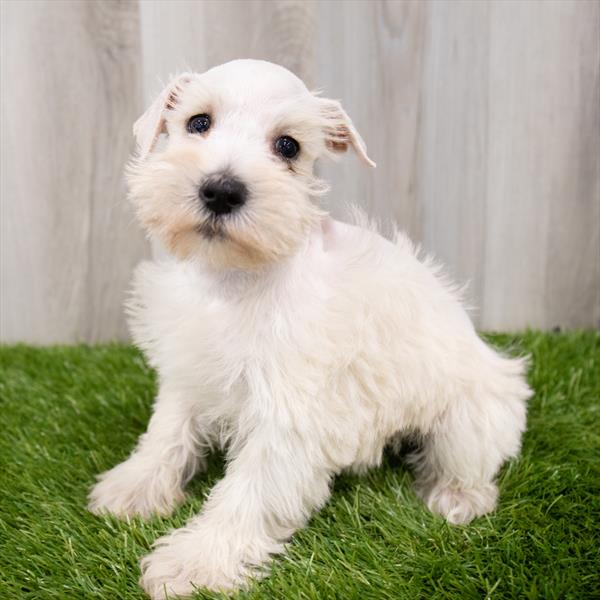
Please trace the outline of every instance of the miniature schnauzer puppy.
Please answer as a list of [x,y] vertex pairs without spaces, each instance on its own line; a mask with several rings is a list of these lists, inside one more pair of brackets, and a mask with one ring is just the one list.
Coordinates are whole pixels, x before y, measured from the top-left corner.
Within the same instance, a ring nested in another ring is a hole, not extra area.
[[525,379],[525,360],[504,357],[479,339],[456,291],[428,258],[422,260],[403,233],[386,240],[368,223],[346,224],[330,219],[317,202],[328,187],[314,175],[315,160],[353,149],[363,162],[374,167],[361,138],[340,103],[309,92],[301,80],[282,67],[264,61],[236,60],[202,73],[176,76],[134,126],[138,150],[128,169],[129,192],[143,227],[169,250],[169,258],[141,264],[136,271],[129,311],[133,337],[159,375],[159,389],[149,425],[129,459],[102,475],[90,493],[89,508],[95,513],[112,513],[120,517],[168,515],[184,500],[184,485],[205,466],[205,454],[216,445],[224,448],[227,458],[226,475],[214,486],[199,515],[158,541],[141,563],[141,585],[153,599],[192,594],[196,588],[231,591],[266,573],[272,557],[329,497],[332,478],[343,470],[362,472],[381,463],[383,448],[404,434],[419,435],[420,447],[412,457],[417,491],[429,509],[457,525],[494,510],[497,497],[496,474],[505,460],[518,454],[530,392]]

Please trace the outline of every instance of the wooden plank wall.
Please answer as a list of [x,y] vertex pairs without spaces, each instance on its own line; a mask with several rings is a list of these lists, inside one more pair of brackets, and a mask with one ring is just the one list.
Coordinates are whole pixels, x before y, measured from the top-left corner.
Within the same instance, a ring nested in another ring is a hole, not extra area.
[[123,199],[122,168],[131,147],[131,123],[172,72],[189,68],[200,71],[235,57],[257,57],[282,63],[326,95],[342,99],[379,166],[376,170],[365,169],[352,157],[320,167],[334,187],[326,204],[336,216],[344,217],[346,202],[356,202],[388,228],[392,219],[444,263],[457,279],[471,281],[469,295],[479,327],[490,329],[600,327],[600,2],[593,0],[324,1],[296,0],[168,1],[156,0],[16,2],[2,2],[2,93],[1,336],[4,341],[63,342],[126,338],[121,304],[133,264],[150,252]]
[[146,243],[124,201],[123,166],[132,147],[131,124],[141,110],[140,45],[138,2],[23,1],[2,3],[1,217],[0,243],[1,277],[1,340],[45,343],[106,340],[126,335],[122,305],[132,268],[146,252]]

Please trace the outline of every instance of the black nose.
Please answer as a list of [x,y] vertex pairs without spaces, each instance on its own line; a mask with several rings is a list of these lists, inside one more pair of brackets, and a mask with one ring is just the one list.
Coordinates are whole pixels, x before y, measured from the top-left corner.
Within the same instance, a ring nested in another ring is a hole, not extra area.
[[208,177],[202,185],[200,189],[200,198],[208,210],[217,215],[227,214],[237,209],[245,203],[247,198],[247,189],[243,182],[229,174],[216,174]]

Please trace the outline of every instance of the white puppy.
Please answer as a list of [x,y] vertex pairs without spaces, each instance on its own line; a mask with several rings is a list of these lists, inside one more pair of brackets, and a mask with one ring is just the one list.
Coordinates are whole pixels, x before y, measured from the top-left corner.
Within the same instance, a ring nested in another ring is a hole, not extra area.
[[[530,392],[524,377],[525,361],[503,357],[479,339],[456,293],[428,260],[419,261],[410,242],[400,233],[390,242],[368,227],[343,224],[327,217],[315,200],[327,187],[312,174],[316,159],[352,148],[370,166],[365,146],[339,102],[316,97],[287,69],[262,61],[236,60],[201,74],[185,73],[172,81],[134,127],[139,151],[128,172],[130,195],[143,226],[172,252],[172,259],[141,264],[136,273],[130,310],[133,337],[159,375],[159,392],[148,429],[128,460],[102,475],[90,495],[90,510],[122,516],[168,514],[184,499],[184,484],[204,466],[204,456],[215,443],[226,448],[227,472],[208,497],[199,516],[158,541],[153,552],[142,560],[141,584],[152,598],[191,594],[196,587],[232,590],[265,573],[272,556],[328,499],[332,477],[346,468],[361,472],[380,463],[384,446],[405,433],[418,434],[422,447],[413,458],[418,491],[429,508],[453,523],[465,523],[494,509],[498,492],[494,479],[503,461],[518,454]],[[155,147],[161,132],[168,136],[162,150]]]

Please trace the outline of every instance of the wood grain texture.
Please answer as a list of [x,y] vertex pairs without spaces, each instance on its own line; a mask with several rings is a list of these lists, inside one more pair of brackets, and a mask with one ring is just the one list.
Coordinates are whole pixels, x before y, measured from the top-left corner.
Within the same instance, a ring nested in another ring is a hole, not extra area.
[[488,168],[489,53],[490,23],[488,2],[459,1],[428,3],[425,56],[423,60],[422,125],[418,171],[415,176],[419,184],[419,200],[422,206],[421,243],[426,250],[433,253],[455,280],[469,283],[466,292],[467,301],[477,309],[471,313],[477,325],[486,325],[481,303],[484,283],[483,260],[485,249],[485,209]]
[[600,16],[598,3],[572,1],[507,3],[498,1],[491,4],[491,23],[489,92],[488,177],[486,208],[486,248],[484,268],[485,277],[483,298],[484,326],[496,329],[512,329],[526,327],[599,327],[600,315],[600,105],[599,99]]
[[489,2],[468,0],[451,2],[347,2],[319,2],[319,55],[329,58],[319,62],[319,76],[328,94],[342,98],[378,165],[376,173],[363,170],[353,159],[324,170],[334,185],[330,205],[334,213],[344,217],[346,201],[356,202],[384,223],[393,220],[427,251],[434,254],[459,282],[470,282],[467,295],[477,326],[487,329],[598,327],[600,310],[600,152],[599,99],[600,27],[598,2],[558,1]]
[[318,64],[319,85],[326,96],[340,99],[366,142],[370,155],[377,164],[375,171],[364,166],[353,156],[344,157],[338,164],[322,166],[324,177],[332,183],[332,190],[328,203],[334,215],[344,218],[347,203],[358,204],[372,217],[380,221],[384,230],[390,230],[391,221],[398,223],[413,237],[419,239],[422,232],[422,208],[416,175],[418,158],[420,153],[425,19],[427,6],[420,2],[389,2],[374,1],[345,3],[341,11],[339,2],[322,2],[318,4],[319,37],[318,53],[321,58]]
[[433,252],[459,281],[470,281],[469,300],[479,308],[474,314],[478,326],[489,329],[600,327],[600,2],[593,0],[452,1],[230,0],[15,1],[2,2],[1,240],[0,340],[46,342],[109,339],[126,336],[121,305],[133,265],[150,250],[124,202],[122,170],[132,143],[131,124],[172,74],[187,69],[199,71],[237,57],[263,58],[285,65],[327,96],[341,99],[365,139],[378,169],[370,171],[351,156],[318,167],[333,186],[326,204],[337,217],[346,215],[346,202],[358,203],[388,231],[394,220],[428,251]]
[[2,8],[2,209],[1,250],[2,271],[1,340],[45,343],[122,338],[126,335],[122,304],[133,265],[144,255],[146,244],[124,201],[123,167],[131,147],[131,123],[141,107],[138,67],[140,49],[137,2],[54,2],[4,2]]
[[211,67],[236,58],[251,58],[268,60],[279,63],[293,71],[305,80],[308,85],[313,85],[315,56],[314,51],[317,25],[314,20],[314,2],[310,0],[205,0],[201,2],[146,0],[140,4],[144,66],[145,100],[150,102],[160,87],[175,73],[186,70],[203,71]]

